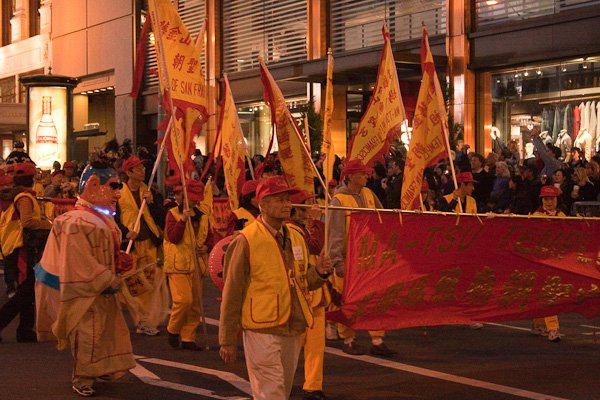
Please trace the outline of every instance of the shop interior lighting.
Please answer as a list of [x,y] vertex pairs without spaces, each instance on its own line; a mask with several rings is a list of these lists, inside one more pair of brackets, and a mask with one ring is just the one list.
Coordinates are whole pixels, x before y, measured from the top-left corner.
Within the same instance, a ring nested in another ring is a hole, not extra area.
[[491,6],[499,4],[497,0],[487,0],[486,3],[486,5]]
[[562,71],[563,72],[567,72],[567,66],[565,65],[563,65],[561,69]]
[[537,75],[540,76],[542,75],[542,72],[539,68],[536,72]]
[[582,68],[584,69],[588,69],[588,64],[587,62],[583,62],[582,64]]
[[525,71],[523,75],[526,77],[529,76],[529,72],[527,71]]

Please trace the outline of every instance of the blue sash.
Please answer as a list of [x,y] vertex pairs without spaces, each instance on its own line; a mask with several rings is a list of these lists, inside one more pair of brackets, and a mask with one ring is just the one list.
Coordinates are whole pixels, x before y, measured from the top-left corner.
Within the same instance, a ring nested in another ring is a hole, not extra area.
[[34,266],[35,280],[57,290],[61,290],[60,289],[59,277],[46,271],[39,262]]

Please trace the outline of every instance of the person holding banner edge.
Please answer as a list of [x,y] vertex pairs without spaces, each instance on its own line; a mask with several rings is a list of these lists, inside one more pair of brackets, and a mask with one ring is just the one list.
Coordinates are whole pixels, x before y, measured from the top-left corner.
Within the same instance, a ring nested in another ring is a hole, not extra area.
[[[349,161],[345,166],[342,173],[346,180],[346,185],[340,187],[331,201],[331,206],[337,206],[355,208],[364,208],[379,209],[383,208],[379,200],[371,190],[366,187],[368,177],[372,171],[358,159]],[[333,276],[333,287],[339,294],[343,292],[345,266],[345,255],[349,218],[352,211],[329,210],[330,225],[327,234],[329,239],[328,248],[335,272]],[[352,355],[361,355],[365,353],[363,348],[355,343],[356,332],[350,328],[341,324],[337,324],[339,336],[344,339],[343,352]],[[385,331],[369,331],[372,343],[370,353],[378,356],[391,357],[397,352],[388,348],[383,341]]]

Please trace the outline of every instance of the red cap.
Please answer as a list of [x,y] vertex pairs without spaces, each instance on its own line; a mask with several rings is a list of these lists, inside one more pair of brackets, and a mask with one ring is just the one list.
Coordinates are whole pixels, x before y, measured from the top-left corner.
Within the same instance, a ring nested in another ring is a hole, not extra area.
[[250,180],[245,182],[242,188],[241,192],[242,196],[245,196],[256,192],[257,187],[260,181],[256,180]]
[[316,196],[303,190],[299,192],[291,195],[290,197],[290,201],[295,204],[303,204],[307,200],[315,197]]
[[428,192],[430,189],[429,185],[427,180],[424,179],[422,183],[421,192]]
[[256,190],[256,198],[259,203],[265,197],[282,193],[289,193],[292,195],[301,191],[301,189],[294,187],[289,187],[285,179],[281,176],[272,176],[261,182],[258,186]]
[[13,183],[13,180],[11,176],[4,174],[5,175],[0,175],[0,187],[1,187],[9,185]]
[[63,170],[56,170],[51,173],[51,177],[55,177],[56,175],[60,175],[59,174],[64,176],[65,175],[65,171]]
[[337,180],[333,179],[331,179],[328,184],[329,187],[337,187],[338,183]]
[[538,197],[559,197],[560,193],[559,189],[553,186],[551,186],[547,185],[542,187],[540,192],[540,196]]
[[26,162],[22,163],[19,163],[15,165],[14,170],[14,175],[17,176],[32,176],[36,174],[37,172],[35,164],[34,164],[30,162]]
[[143,164],[143,161],[138,158],[138,157],[133,155],[128,158],[123,162],[121,167],[124,172],[127,172],[138,165]]
[[456,175],[457,182],[458,184],[463,183],[480,183],[474,179],[472,173],[470,172],[462,172]]
[[72,161],[68,161],[64,163],[63,168],[63,169],[68,168],[75,168],[75,164]]
[[372,170],[372,169],[364,165],[362,161],[357,159],[347,162],[343,169],[343,175],[346,176],[357,173],[364,173],[371,174]]

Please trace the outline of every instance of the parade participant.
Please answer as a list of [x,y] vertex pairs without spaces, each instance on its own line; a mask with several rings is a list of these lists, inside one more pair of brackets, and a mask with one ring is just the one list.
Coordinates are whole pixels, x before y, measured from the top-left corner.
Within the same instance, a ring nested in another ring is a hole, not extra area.
[[55,198],[62,197],[62,185],[64,180],[65,172],[62,170],[55,170],[50,174],[51,178],[51,183],[45,188],[43,193],[44,197],[48,197]]
[[[305,378],[303,388],[305,400],[323,400],[327,399],[323,392],[323,370],[325,343],[325,310],[330,302],[330,297],[325,285],[315,290],[305,293],[313,314],[314,322],[312,326],[308,328],[303,336],[304,352],[304,374]],[[319,207],[315,205],[310,209],[294,207],[291,213],[291,220],[288,226],[302,235],[306,242],[310,255],[309,259],[311,264],[316,264],[316,257],[320,254],[324,244],[324,225],[321,219],[322,213]],[[290,199],[293,204],[304,204],[311,201],[315,196],[303,191],[297,194],[291,195]]]
[[281,175],[266,179],[258,185],[256,195],[261,212],[259,218],[242,230],[230,244],[225,255],[223,296],[219,329],[220,356],[227,363],[235,362],[237,355],[237,339],[240,327],[243,331],[244,350],[253,398],[257,400],[287,400],[290,395],[301,346],[301,336],[308,326],[313,326],[313,318],[309,304],[304,294],[308,290],[315,290],[323,284],[332,270],[329,258],[325,256],[318,257],[316,267],[309,264],[309,255],[306,243],[300,234],[287,226],[286,222],[290,217],[291,208],[290,195],[298,192],[298,188],[290,188]]
[[77,180],[77,178],[75,175],[75,171],[76,167],[75,163],[71,161],[64,162],[63,169],[65,173],[65,179],[68,181]]
[[462,213],[475,214],[477,213],[477,204],[475,198],[471,196],[475,188],[474,184],[479,182],[473,178],[473,174],[469,172],[463,172],[456,175],[456,178],[459,188],[455,190],[451,194],[441,197],[439,206],[440,211],[451,212],[459,212],[458,201],[460,200],[462,207]]
[[434,211],[434,201],[432,201],[431,196],[431,192],[430,187],[428,181],[424,178],[423,177],[422,187],[420,193],[421,191],[421,210],[424,211]]
[[[202,310],[201,298],[203,293],[200,277],[206,275],[206,266],[204,256],[209,252],[205,243],[208,235],[210,210],[208,204],[202,203],[204,196],[204,186],[200,181],[188,180],[186,188],[191,209],[184,208],[184,196],[182,186],[175,187],[174,191],[176,198],[177,206],[169,210],[166,220],[164,246],[165,258],[164,271],[167,276],[172,298],[172,310],[167,327],[168,341],[173,348],[182,348],[186,350],[202,350],[196,343],[196,330],[200,322]],[[194,230],[196,243],[192,243],[189,220]],[[192,257],[196,257],[200,271],[196,271],[196,263]]]
[[[153,202],[153,195],[144,182],[146,169],[142,161],[137,156],[131,156],[122,163],[122,169],[128,178],[121,191],[121,196],[118,203],[119,207],[119,220],[126,230],[126,239],[134,241],[131,254],[133,258],[136,269],[146,268],[144,272],[153,289],[142,294],[134,299],[127,293],[123,292],[136,327],[136,333],[152,336],[159,334],[158,326],[167,318],[165,311],[168,301],[168,295],[162,270],[155,266],[147,267],[151,264],[155,263],[158,257],[157,250],[162,241],[162,231],[155,221],[151,213],[150,207],[156,208]],[[146,200],[139,227],[135,227],[141,204],[144,199]]]
[[112,217],[115,211],[122,185],[115,170],[100,161],[94,161],[83,171],[79,188],[79,199],[74,210],[61,215],[55,219],[51,233],[42,258],[36,271],[37,319],[38,337],[42,340],[48,340],[55,336],[58,341],[58,349],[63,350],[70,344],[74,362],[71,389],[82,397],[94,396],[93,384],[96,379],[107,380],[117,379],[135,366],[129,333],[116,294],[120,290],[122,283],[119,273],[132,269],[131,257],[120,251],[121,234]]
[[[342,172],[346,180],[346,185],[340,187],[331,201],[331,206],[337,206],[353,208],[360,208],[381,209],[382,205],[372,191],[366,187],[367,179],[372,169],[367,167],[359,160],[352,160],[347,163]],[[337,293],[343,293],[345,266],[346,245],[351,211],[330,210],[329,215],[330,221],[329,234],[329,251],[335,271],[333,278],[333,286]],[[355,343],[356,332],[350,328],[341,324],[337,324],[339,336],[344,340],[343,352],[353,355],[364,355],[364,349],[359,345]],[[389,357],[393,356],[396,352],[388,348],[383,341],[385,331],[369,331],[372,344],[370,350],[371,354],[380,356]]]
[[253,222],[260,213],[256,199],[256,189],[259,183],[257,180],[250,180],[245,182],[242,188],[239,204],[239,208],[232,211],[236,219],[235,221],[236,229],[240,230],[249,224]]
[[[534,213],[535,216],[556,216],[565,217],[564,213],[558,209],[558,199],[560,195],[559,189],[553,186],[543,186],[540,191],[541,205]],[[547,336],[549,341],[553,342],[557,342],[561,340],[559,330],[559,321],[557,315],[534,319],[531,330],[534,335]]]
[[24,151],[24,143],[20,140],[16,140],[13,144],[13,149],[6,159],[5,163],[10,165],[11,164],[26,163],[31,163],[32,161],[28,153]]
[[34,329],[34,305],[35,299],[33,266],[37,262],[51,226],[50,222],[42,219],[41,210],[32,190],[36,169],[33,163],[20,163],[15,165],[13,180],[15,186],[11,195],[13,207],[9,206],[2,216],[6,223],[2,228],[2,251],[4,255],[5,270],[9,275],[15,290],[14,294],[0,310],[0,333],[18,314],[20,319],[17,331],[17,342],[36,342],[36,335]]
[[13,197],[13,179],[11,175],[1,173],[0,178],[0,257],[4,266],[4,279],[6,287],[6,294],[9,299],[15,295],[17,283],[16,271],[7,270],[4,261],[5,255],[9,255],[9,250],[7,245],[10,240],[10,235],[18,231],[18,229],[10,229],[8,224],[18,225],[18,221],[11,216],[14,212]]

